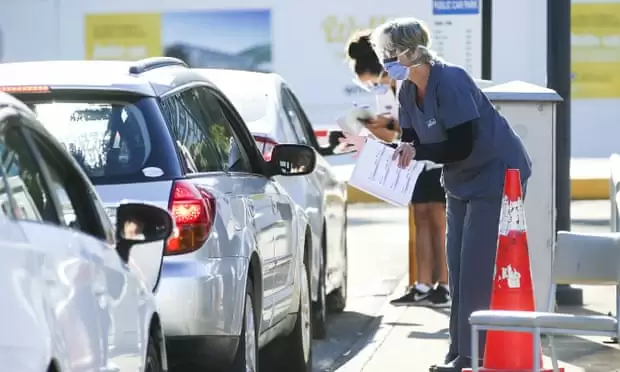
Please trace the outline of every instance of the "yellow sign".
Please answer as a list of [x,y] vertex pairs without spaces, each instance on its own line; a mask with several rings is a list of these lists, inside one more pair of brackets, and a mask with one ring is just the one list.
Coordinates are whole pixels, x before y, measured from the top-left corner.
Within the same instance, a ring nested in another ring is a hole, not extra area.
[[392,18],[388,16],[370,16],[361,18],[357,18],[353,16],[343,16],[329,15],[321,21],[321,26],[325,43],[330,46],[336,46],[332,53],[339,59],[344,60],[345,56],[345,52],[344,47],[350,36],[357,31],[365,29],[374,29]]
[[572,51],[571,55],[572,73],[572,98],[620,98],[620,2],[615,3],[574,3],[571,9],[572,13],[571,17]]
[[85,17],[85,54],[86,59],[109,60],[134,60],[149,57],[162,55],[161,38],[160,15],[156,13],[123,13],[121,14],[90,14]]

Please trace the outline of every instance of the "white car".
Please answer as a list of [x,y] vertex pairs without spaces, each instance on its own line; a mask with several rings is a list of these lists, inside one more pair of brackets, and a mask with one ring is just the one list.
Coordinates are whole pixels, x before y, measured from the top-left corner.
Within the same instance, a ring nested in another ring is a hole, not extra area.
[[17,99],[0,92],[0,255],[0,286],[2,313],[0,324],[0,364],[4,371],[36,372],[93,371],[135,371],[158,372],[167,370],[164,338],[152,291],[156,289],[160,274],[164,242],[172,233],[173,221],[167,210],[141,203],[123,202],[116,211],[116,229],[112,224],[91,184],[76,162],[35,118],[34,113]]
[[333,148],[326,148],[319,145],[311,124],[299,101],[282,77],[276,74],[233,70],[209,69],[195,69],[209,79],[226,94],[243,118],[254,137],[265,158],[269,159],[273,148],[278,144],[301,144],[313,147],[318,152],[315,172],[302,177],[274,177],[291,197],[306,213],[309,219],[314,243],[312,260],[313,336],[319,339],[326,337],[326,322],[327,310],[341,312],[345,308],[347,296],[347,238],[346,234],[347,220],[347,191],[345,182],[338,178],[331,166],[322,155],[333,155]]

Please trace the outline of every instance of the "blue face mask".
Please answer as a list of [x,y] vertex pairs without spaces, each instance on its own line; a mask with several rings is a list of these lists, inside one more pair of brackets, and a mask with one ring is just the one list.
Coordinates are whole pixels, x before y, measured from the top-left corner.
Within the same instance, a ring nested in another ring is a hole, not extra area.
[[396,61],[385,62],[384,67],[391,78],[395,80],[404,80],[408,78],[409,72],[409,68]]
[[384,95],[388,92],[389,88],[389,86],[385,84],[378,84],[373,86],[370,88],[370,92],[377,95]]

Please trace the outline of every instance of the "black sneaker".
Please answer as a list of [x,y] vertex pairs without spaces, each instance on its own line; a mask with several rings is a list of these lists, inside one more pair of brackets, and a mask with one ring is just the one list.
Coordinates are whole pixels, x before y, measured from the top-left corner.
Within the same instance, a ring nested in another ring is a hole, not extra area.
[[430,296],[429,295],[430,304],[429,306],[437,308],[447,308],[451,306],[451,297],[449,291],[443,285],[439,285],[434,289],[432,290]]
[[415,288],[413,288],[407,293],[403,296],[398,298],[391,301],[390,304],[394,306],[430,306],[431,302],[430,298],[433,292],[431,289],[427,292],[422,292]]

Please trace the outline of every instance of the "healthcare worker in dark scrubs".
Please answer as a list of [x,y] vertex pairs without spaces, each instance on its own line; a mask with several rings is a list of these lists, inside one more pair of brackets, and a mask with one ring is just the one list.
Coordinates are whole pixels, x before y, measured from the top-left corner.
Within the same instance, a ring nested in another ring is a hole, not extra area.
[[[384,64],[384,68],[392,78],[403,81],[399,94],[399,116],[401,125],[414,128],[418,142],[400,143],[393,159],[404,168],[413,160],[427,160],[444,165],[442,179],[447,195],[447,230],[446,245],[452,303],[450,318],[450,330],[451,344],[444,363],[432,366],[431,372],[455,372],[471,365],[471,354],[469,317],[473,311],[489,308],[494,267],[505,170],[510,168],[519,169],[524,189],[531,172],[531,161],[521,140],[508,122],[494,107],[469,74],[461,67],[442,60],[426,47],[430,36],[425,24],[414,18],[401,18],[386,23],[374,30],[371,39],[375,51]],[[481,337],[480,351],[484,350],[485,337]]]

